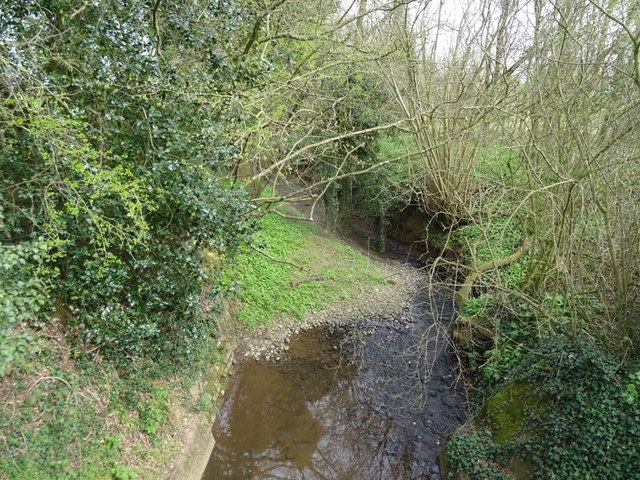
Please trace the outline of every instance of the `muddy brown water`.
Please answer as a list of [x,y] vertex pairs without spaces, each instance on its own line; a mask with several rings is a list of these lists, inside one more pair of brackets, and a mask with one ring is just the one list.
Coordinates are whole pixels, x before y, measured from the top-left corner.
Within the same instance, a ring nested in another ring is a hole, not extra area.
[[416,293],[411,306],[392,317],[366,318],[356,326],[352,324],[318,328],[292,337],[289,350],[278,362],[250,361],[239,365],[230,384],[214,427],[216,443],[202,480],[234,479],[345,480],[439,479],[438,456],[443,443],[452,431],[464,422],[467,414],[466,397],[460,387],[456,387],[456,360],[446,340],[446,330],[453,314],[452,295],[448,291]]

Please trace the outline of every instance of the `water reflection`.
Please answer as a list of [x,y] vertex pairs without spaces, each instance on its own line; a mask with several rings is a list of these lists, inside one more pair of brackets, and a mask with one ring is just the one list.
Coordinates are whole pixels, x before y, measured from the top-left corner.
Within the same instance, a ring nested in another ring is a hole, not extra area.
[[336,478],[333,464],[348,462],[349,449],[344,449],[336,441],[349,435],[351,429],[346,427],[345,409],[340,407],[351,403],[349,385],[356,372],[355,366],[340,366],[340,358],[331,339],[322,335],[312,335],[292,341],[290,353],[281,363],[249,362],[242,364],[236,374],[237,379],[231,386],[215,427],[217,444],[204,477],[208,479],[267,479],[272,478],[295,479],[313,479]]
[[[280,363],[248,362],[240,366],[230,386],[214,429],[216,444],[203,480],[237,479],[336,480],[401,480],[439,478],[436,462],[440,445],[452,430],[464,421],[466,411],[464,397],[450,387],[455,360],[442,345],[428,347],[437,358],[430,379],[425,379],[416,366],[425,351],[415,348],[429,321],[423,302],[417,302],[407,314],[409,321],[400,328],[381,327],[371,334],[352,343],[342,343],[342,337],[322,329],[304,333],[292,340],[288,355]],[[418,386],[421,391],[421,402],[407,402],[406,394]],[[346,362],[340,353],[339,344],[343,347],[346,358],[359,358],[358,364]]]

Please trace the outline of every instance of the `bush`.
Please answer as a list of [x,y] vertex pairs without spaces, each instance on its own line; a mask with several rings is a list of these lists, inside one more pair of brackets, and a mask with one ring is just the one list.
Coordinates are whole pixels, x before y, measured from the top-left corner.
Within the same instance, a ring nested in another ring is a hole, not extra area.
[[[24,325],[35,318],[38,314],[47,308],[47,295],[43,283],[37,274],[37,267],[41,264],[48,249],[46,242],[41,239],[33,242],[24,242],[18,245],[0,245],[0,378],[8,374],[15,365],[25,361],[29,355],[37,353],[39,349],[35,337]],[[2,222],[2,213],[0,209],[0,225]]]
[[[535,408],[528,406],[527,399],[522,399],[524,407],[516,411],[524,417],[518,420],[519,429],[511,432],[498,446],[495,430],[493,440],[481,433],[469,432],[454,437],[447,445],[448,454],[454,467],[477,478],[486,478],[475,467],[490,461],[502,468],[506,468],[514,452],[528,464],[533,464],[533,477],[541,479],[557,478],[606,479],[610,480],[635,478],[640,470],[640,458],[636,449],[640,442],[640,402],[634,393],[640,385],[640,362],[627,361],[624,369],[615,358],[587,339],[571,340],[563,335],[546,336],[539,342],[534,344],[512,364],[504,382],[498,384],[489,403],[495,410],[497,394],[515,386],[526,385],[536,398]],[[504,410],[501,415],[508,415],[510,410]],[[480,414],[479,427],[483,423]]]
[[[530,352],[513,372],[513,378],[525,380],[540,385],[540,394],[551,398],[550,404],[531,419],[536,435],[527,445],[527,452],[539,466],[536,478],[626,479],[635,477],[640,470],[640,457],[637,453],[637,447],[640,443],[640,401],[629,402],[626,393],[631,379],[616,359],[588,340],[571,341],[564,337],[554,336],[543,339],[539,346]],[[637,364],[632,372],[639,370]]]
[[[9,250],[27,249],[36,244],[44,246],[39,259],[28,258],[25,269],[39,272],[38,298],[57,310],[78,340],[98,347],[103,357],[117,362],[121,369],[138,358],[187,360],[193,343],[205,328],[199,309],[205,274],[199,252],[207,248],[222,256],[232,255],[239,245],[250,239],[252,229],[246,218],[251,205],[242,190],[224,186],[236,153],[226,135],[243,123],[239,112],[228,109],[228,91],[258,80],[265,67],[247,54],[246,62],[190,54],[213,41],[234,50],[233,39],[252,23],[252,7],[235,3],[207,6],[206,16],[189,2],[174,2],[171,7],[158,4],[165,22],[162,37],[165,56],[152,54],[147,5],[143,2],[111,2],[88,5],[70,16],[70,2],[15,2],[0,15],[3,63],[2,84],[12,86],[0,100],[0,203],[6,208],[0,219],[0,238]],[[10,288],[3,302],[29,302],[36,285],[20,279],[21,291]],[[198,29],[196,18],[211,19],[206,28]],[[83,52],[82,62],[64,62],[78,52]],[[39,313],[24,308],[26,318]],[[24,322],[25,318],[13,316],[15,325]],[[191,25],[187,36],[183,26]]]

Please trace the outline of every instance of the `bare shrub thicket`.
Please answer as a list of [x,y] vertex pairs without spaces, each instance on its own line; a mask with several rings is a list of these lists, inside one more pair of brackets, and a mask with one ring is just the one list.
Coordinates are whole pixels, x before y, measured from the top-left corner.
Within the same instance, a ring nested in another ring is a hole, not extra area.
[[[264,84],[238,98],[239,107],[255,118],[236,140],[242,148],[239,176],[253,183],[257,195],[267,180],[296,175],[301,188],[287,196],[314,199],[350,190],[340,182],[402,162],[402,174],[393,178],[393,188],[449,232],[461,225],[475,224],[481,231],[479,243],[495,243],[495,219],[506,219],[505,237],[517,229],[520,240],[509,252],[497,248],[490,261],[478,259],[463,269],[460,284],[509,289],[549,317],[555,315],[536,303],[547,294],[558,294],[570,316],[573,332],[587,332],[614,349],[623,350],[638,340],[639,201],[637,192],[640,108],[640,30],[637,23],[640,7],[637,0],[619,2],[603,1],[480,0],[451,4],[427,0],[403,1],[360,0],[339,5],[274,3],[265,13],[253,45],[271,54],[286,40],[290,48]],[[409,133],[414,147],[395,159],[372,156],[373,139],[383,132]],[[505,285],[498,267],[508,260],[521,262],[527,272],[518,287]],[[553,326],[555,318],[546,318],[546,324]]]

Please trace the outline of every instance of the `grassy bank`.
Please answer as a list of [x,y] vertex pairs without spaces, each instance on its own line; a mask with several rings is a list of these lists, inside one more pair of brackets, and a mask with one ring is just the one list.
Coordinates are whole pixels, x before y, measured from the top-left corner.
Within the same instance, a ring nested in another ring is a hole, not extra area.
[[284,316],[303,317],[306,312],[324,307],[335,300],[346,300],[358,294],[364,289],[387,284],[382,267],[333,237],[324,234],[318,225],[308,222],[294,221],[272,214],[261,219],[262,229],[257,236],[257,247],[245,250],[235,263],[225,270],[223,284],[242,301],[237,316],[246,326],[267,325]]
[[97,354],[92,361],[87,354],[67,342],[65,329],[61,326],[37,332],[39,351],[37,355],[22,358],[2,380],[2,404],[0,408],[1,440],[4,454],[0,458],[0,478],[15,479],[114,479],[122,480],[136,478],[137,467],[143,465],[151,472],[158,473],[167,447],[165,436],[169,430],[166,423],[173,398],[171,382],[159,380],[157,386],[152,385],[157,375],[147,376],[144,372],[135,377],[122,378],[115,369],[101,362]]
[[1,380],[0,389],[3,401],[0,407],[0,479],[6,479],[121,480],[162,478],[167,465],[180,448],[186,421],[194,415],[211,413],[211,399],[208,392],[198,390],[197,396],[190,393],[200,378],[219,358],[213,335],[201,340],[191,370],[166,364],[158,365],[139,362],[137,371],[124,373],[102,359],[99,352],[69,341],[69,333],[62,323],[54,320],[44,328],[31,333],[37,338],[38,352],[21,358]]

